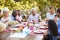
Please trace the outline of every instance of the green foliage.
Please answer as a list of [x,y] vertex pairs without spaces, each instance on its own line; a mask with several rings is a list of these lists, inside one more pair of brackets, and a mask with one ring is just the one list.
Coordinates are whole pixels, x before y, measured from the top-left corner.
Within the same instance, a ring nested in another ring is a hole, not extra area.
[[11,11],[12,9],[21,10],[19,9],[23,10],[27,10],[28,9],[29,10],[35,6],[36,6],[40,9],[38,10],[41,11],[43,16],[45,14],[47,10],[43,12],[43,10],[50,6],[54,6],[55,8],[59,8],[60,6],[60,0],[0,0],[0,7],[3,7],[1,8],[6,7],[8,7]]

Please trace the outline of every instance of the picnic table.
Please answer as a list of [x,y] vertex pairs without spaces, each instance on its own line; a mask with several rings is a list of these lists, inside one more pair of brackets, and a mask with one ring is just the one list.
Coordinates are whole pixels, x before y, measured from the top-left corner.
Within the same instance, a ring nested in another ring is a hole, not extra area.
[[[33,29],[32,30],[28,28],[26,32],[16,32],[16,30],[20,29],[16,27],[13,27],[8,29],[9,31],[10,32],[6,32],[3,36],[7,34],[8,33],[9,33],[7,37],[6,35],[6,37],[1,39],[2,40],[42,40],[44,35],[44,31],[45,33],[48,29],[47,25],[44,25],[46,24],[41,22],[37,24],[35,24],[33,25],[37,27],[33,27]],[[28,26],[25,24],[29,24],[26,22],[24,22],[19,24],[16,26],[23,24],[23,26],[27,26],[25,27],[24,28],[24,29]],[[37,31],[38,31],[38,32],[37,33]]]

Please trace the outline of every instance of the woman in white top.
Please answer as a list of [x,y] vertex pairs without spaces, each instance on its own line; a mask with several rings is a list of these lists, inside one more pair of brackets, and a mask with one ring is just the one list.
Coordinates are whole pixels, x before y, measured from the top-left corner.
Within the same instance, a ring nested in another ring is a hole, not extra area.
[[1,18],[1,22],[5,23],[9,21],[8,15],[9,11],[9,9],[5,7],[3,10],[3,17]]
[[54,8],[55,7],[50,6],[52,7],[49,7],[49,11],[46,15],[46,17],[49,21],[49,19],[53,19],[54,20],[56,14]]

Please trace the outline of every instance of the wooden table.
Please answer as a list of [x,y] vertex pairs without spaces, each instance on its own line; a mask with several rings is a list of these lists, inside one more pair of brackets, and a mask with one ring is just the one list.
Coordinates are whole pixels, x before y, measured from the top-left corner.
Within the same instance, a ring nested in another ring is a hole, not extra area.
[[[30,32],[32,33],[28,35],[24,38],[12,38],[8,36],[7,37],[2,39],[3,40],[42,40],[43,36],[43,34],[36,34],[32,32]],[[45,29],[40,29],[43,30]]]
[[[32,32],[24,38],[14,38],[8,37],[12,34],[8,34],[10,35],[5,38],[4,38],[0,40],[42,40],[43,39],[43,35],[45,34],[36,34],[33,32]],[[48,29],[45,28],[40,28],[40,30],[44,31]]]

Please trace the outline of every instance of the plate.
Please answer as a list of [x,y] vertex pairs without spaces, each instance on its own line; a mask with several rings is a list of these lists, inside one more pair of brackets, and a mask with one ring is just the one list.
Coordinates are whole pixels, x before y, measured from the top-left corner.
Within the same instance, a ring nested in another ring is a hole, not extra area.
[[36,34],[43,34],[43,32],[41,31],[37,31],[37,30],[33,32]]

